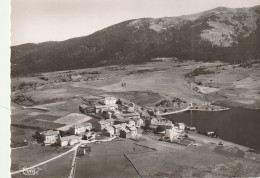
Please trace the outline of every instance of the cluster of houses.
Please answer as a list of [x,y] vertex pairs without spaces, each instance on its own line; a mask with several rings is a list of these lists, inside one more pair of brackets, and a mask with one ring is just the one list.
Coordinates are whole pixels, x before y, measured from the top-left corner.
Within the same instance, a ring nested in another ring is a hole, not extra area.
[[172,125],[172,127],[171,128],[167,128],[165,131],[164,139],[167,140],[169,140],[171,142],[179,142],[185,138],[185,125],[183,123],[179,123],[177,127],[177,125]]
[[[184,125],[186,124],[180,123],[175,125],[170,121],[163,118],[155,114],[145,121],[144,122],[144,117],[141,112],[142,118],[140,115],[140,110],[138,110],[134,103],[128,102],[123,102],[113,97],[105,97],[95,102],[92,106],[86,105],[80,105],[79,109],[83,113],[90,114],[94,114],[95,116],[99,116],[100,120],[92,125],[92,124],[87,121],[83,123],[77,124],[70,126],[69,131],[66,136],[61,137],[60,132],[52,130],[45,131],[40,133],[43,139],[44,145],[50,145],[55,143],[61,146],[70,146],[75,144],[81,141],[82,139],[87,140],[93,139],[96,137],[96,133],[110,137],[134,138],[138,136],[138,128],[145,126],[154,129],[160,128],[164,128],[164,139],[172,141],[179,140],[185,136],[184,130],[188,128]],[[91,132],[94,130],[95,132]]]
[[149,127],[157,129],[159,127],[163,128],[164,129],[163,134],[164,132],[163,140],[173,142],[179,142],[185,138],[185,129],[194,130],[193,126],[192,128],[188,127],[183,123],[174,124],[170,121],[162,118],[157,118],[153,117],[155,118],[150,119]]
[[130,102],[129,103],[121,101],[120,98],[118,101],[116,98],[112,97],[105,97],[96,102],[91,106],[83,105],[82,106],[81,104],[79,108],[81,112],[88,114],[95,114],[94,116],[101,118],[96,127],[98,131],[103,131],[104,135],[110,136],[120,136],[126,138],[133,137],[137,135],[137,128],[144,126],[144,122],[141,118],[139,113],[135,111],[135,104]]
[[106,97],[99,100],[97,104],[95,104],[93,108],[86,105],[81,105],[79,108],[81,112],[85,113],[89,113],[91,112],[100,116],[102,116],[100,120],[92,126],[92,124],[88,122],[77,124],[69,128],[69,132],[67,132],[68,136],[61,137],[61,135],[59,131],[50,130],[41,132],[40,134],[43,140],[44,145],[58,144],[60,146],[70,146],[75,144],[79,142],[83,139],[87,140],[96,138],[94,133],[90,131],[94,130],[105,136],[110,137],[116,136],[124,138],[133,138],[137,136],[137,129],[144,125],[144,121],[141,118],[139,113],[135,112],[134,107],[136,106],[132,103],[128,103],[122,104],[119,99],[119,104],[117,104],[118,100],[113,97]]
[[98,122],[98,129],[103,132],[101,133],[109,137],[116,136],[124,138],[135,138],[137,135],[137,128],[142,126],[142,124],[140,125],[136,125],[136,122],[132,120],[119,121],[114,119],[110,119],[106,120],[102,120]]
[[80,140],[85,139],[95,138],[95,135],[91,132],[90,132],[92,128],[92,124],[90,123],[83,123],[81,124],[72,126],[69,130],[69,132],[71,135],[61,137],[60,131],[56,131],[50,130],[44,131],[40,133],[42,139],[45,146],[48,145],[56,144],[62,147],[65,146],[71,146],[75,144],[80,142]]
[[121,101],[113,97],[107,97],[105,98],[100,100],[98,104],[94,106],[94,110],[96,114],[100,114],[104,119],[100,120],[97,125],[97,127],[96,127],[98,131],[102,131],[103,134],[109,137],[116,136],[118,136],[124,138],[132,138],[137,136],[137,128],[144,126],[144,122],[141,118],[139,113],[135,112],[135,107],[134,103],[124,103]]
[[161,118],[152,117],[150,120],[149,125],[150,128],[156,128],[160,126],[166,128],[171,128],[173,124],[172,123],[170,120],[166,120]]

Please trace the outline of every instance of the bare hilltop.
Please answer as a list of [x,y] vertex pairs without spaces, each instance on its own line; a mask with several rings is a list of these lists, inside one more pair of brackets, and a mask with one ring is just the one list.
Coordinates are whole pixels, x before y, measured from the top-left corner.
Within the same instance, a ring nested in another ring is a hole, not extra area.
[[25,44],[11,47],[11,70],[12,76],[22,76],[34,73],[86,68],[111,65],[126,64],[138,64],[151,61],[152,58],[163,57],[174,57],[180,60],[213,61],[220,61],[232,63],[244,62],[253,59],[259,59],[260,43],[260,31],[259,22],[260,6],[248,8],[238,8],[236,9],[220,7],[196,14],[182,16],[178,17],[148,18],[130,20],[116,24],[96,32],[88,36],[81,37],[59,42],[46,42],[38,44]]

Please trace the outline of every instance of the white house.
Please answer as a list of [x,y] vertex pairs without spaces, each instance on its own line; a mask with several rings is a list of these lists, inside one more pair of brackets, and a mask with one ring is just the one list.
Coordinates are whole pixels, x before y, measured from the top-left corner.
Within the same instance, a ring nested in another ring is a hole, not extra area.
[[112,126],[114,123],[115,119],[109,119],[105,120],[101,120],[97,123],[96,128],[98,130],[102,130],[109,126]]
[[92,124],[90,123],[81,123],[83,124],[75,125],[73,127],[72,126],[70,130],[71,134],[78,135],[84,133],[87,129],[89,132],[92,128]]
[[179,138],[180,137],[180,133],[173,127],[172,129],[166,129],[165,136],[165,137],[170,139],[171,141]]
[[56,143],[56,142],[59,137],[59,131],[47,130],[49,131],[44,131],[39,134],[41,135],[43,139],[44,145],[48,145]]
[[127,122],[127,126],[130,127],[136,126],[135,125],[135,121],[131,120],[128,120]]
[[115,105],[117,100],[116,98],[112,97],[106,97],[100,100],[101,105],[102,104],[107,105]]
[[156,118],[152,118],[150,121],[150,126],[151,128],[155,128],[159,126],[163,126],[165,128],[170,129],[173,125],[171,121],[167,120],[160,120]]
[[138,119],[134,119],[135,125],[137,127],[145,126],[144,125],[144,120],[140,118]]
[[104,135],[109,136],[107,137],[112,137],[114,134],[114,128],[110,126],[109,126],[105,128],[104,131]]
[[136,127],[131,127],[129,128],[131,135],[132,138],[137,136],[137,131]]
[[73,135],[69,136],[61,137],[58,139],[58,142],[61,147],[69,145],[70,146],[71,146],[79,142],[80,142],[81,138],[78,136]]
[[114,130],[114,134],[119,134],[120,130],[125,129],[126,125],[125,123],[123,123],[119,124],[113,125]]
[[135,112],[124,112],[126,113],[121,113],[121,116],[125,119],[139,119],[140,118],[140,114]]
[[178,123],[180,131],[181,130],[185,130],[185,126],[186,127],[184,123]]
[[94,112],[96,113],[100,113],[101,114],[105,111],[116,111],[118,109],[118,105],[114,104],[116,105],[95,105],[94,108]]

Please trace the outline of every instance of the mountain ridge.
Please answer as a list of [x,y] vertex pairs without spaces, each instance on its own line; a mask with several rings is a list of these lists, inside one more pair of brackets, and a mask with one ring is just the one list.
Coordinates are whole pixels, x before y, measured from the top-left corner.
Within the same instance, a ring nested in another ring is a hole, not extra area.
[[39,44],[29,43],[11,47],[11,72],[12,76],[17,76],[40,72],[47,72],[59,70],[65,70],[119,64],[134,64],[147,62],[156,57],[175,57],[181,60],[191,60],[214,61],[218,60],[228,62],[239,62],[260,57],[260,26],[260,6],[255,6],[250,8],[239,8],[235,9],[222,7],[218,7],[210,10],[194,14],[175,17],[149,18],[144,18],[128,20],[105,28],[86,36],[73,38],[59,42],[55,41],[44,42]]

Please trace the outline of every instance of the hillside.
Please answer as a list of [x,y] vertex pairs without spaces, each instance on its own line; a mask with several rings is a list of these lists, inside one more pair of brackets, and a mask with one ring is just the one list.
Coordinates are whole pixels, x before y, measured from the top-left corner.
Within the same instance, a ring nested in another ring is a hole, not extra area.
[[136,19],[123,22],[109,27],[87,36],[67,40],[59,42],[48,42],[37,44],[25,44],[11,47],[11,70],[12,76],[16,76],[42,72],[83,68],[119,64],[133,64],[146,62],[156,57],[175,57],[181,60],[192,60],[214,61],[218,60],[232,63],[239,62],[260,57],[260,28],[259,26],[260,6],[256,6],[251,8],[243,8],[235,9],[220,7],[211,10],[196,14],[177,17],[151,18]]

